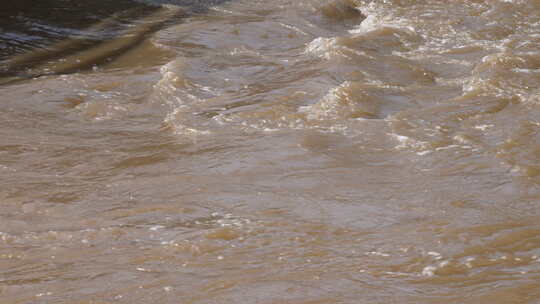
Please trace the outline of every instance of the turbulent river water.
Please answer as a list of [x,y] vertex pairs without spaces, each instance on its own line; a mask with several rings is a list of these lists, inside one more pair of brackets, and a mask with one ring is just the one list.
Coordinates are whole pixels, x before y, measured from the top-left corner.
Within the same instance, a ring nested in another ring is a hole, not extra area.
[[540,2],[536,0],[348,0],[113,1],[4,0],[0,7],[0,303],[76,303],[80,304],[145,303],[310,303],[540,303]]

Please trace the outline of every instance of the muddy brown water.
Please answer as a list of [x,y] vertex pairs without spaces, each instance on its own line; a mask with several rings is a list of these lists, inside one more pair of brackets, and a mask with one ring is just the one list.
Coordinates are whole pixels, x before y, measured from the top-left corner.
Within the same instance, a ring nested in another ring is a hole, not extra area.
[[[62,6],[51,1],[39,11],[13,7],[0,36],[2,70],[11,77],[27,76],[0,86],[0,303],[76,303],[80,304],[145,303],[540,303],[540,2],[533,0],[424,0],[355,1],[283,0],[184,1],[157,6],[150,0],[145,5],[118,1],[116,7],[89,7],[80,24],[73,25],[73,15],[61,17]],[[139,42],[117,52],[122,44],[141,33]],[[163,18],[181,19],[144,31]],[[117,19],[138,9],[135,18]],[[190,12],[194,4],[205,8]],[[58,20],[46,16],[54,10]],[[182,9],[181,17],[170,12]]]

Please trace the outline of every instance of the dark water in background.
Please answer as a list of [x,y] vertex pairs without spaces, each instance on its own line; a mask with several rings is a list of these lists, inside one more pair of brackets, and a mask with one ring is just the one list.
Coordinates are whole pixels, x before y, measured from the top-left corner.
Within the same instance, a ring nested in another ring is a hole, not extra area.
[[386,1],[260,0],[156,2],[106,1],[18,1],[1,2],[0,58],[2,75],[0,98],[0,303],[540,303],[540,2],[535,0],[478,1],[392,0]]

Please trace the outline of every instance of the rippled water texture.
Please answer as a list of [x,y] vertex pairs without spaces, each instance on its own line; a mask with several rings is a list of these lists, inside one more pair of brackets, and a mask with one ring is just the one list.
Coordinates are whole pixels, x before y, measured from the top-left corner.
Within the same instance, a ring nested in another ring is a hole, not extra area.
[[386,1],[320,0],[143,1],[104,1],[77,11],[65,1],[42,1],[46,7],[16,7],[1,13],[0,158],[0,298],[2,303],[202,303],[490,303],[540,303],[540,2],[533,0],[390,0]]

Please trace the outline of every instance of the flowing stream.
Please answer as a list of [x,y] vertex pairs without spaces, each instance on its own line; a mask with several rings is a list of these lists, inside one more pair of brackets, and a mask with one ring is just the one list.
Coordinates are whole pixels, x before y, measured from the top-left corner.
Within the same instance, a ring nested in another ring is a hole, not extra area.
[[199,304],[258,303],[262,304],[407,303],[540,304],[540,2],[536,0],[232,0],[228,1],[120,0],[4,0],[0,5],[0,304],[140,304],[144,303]]

